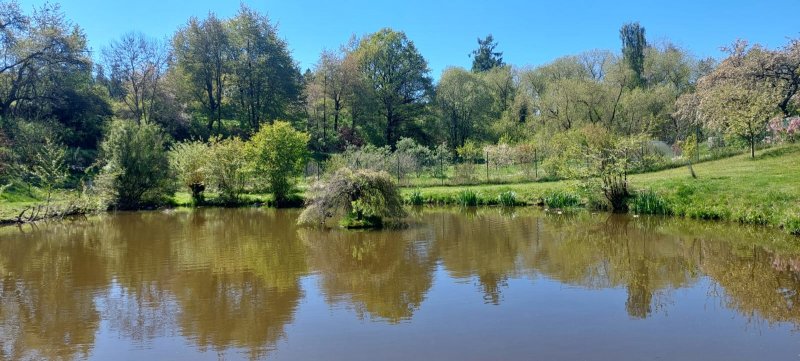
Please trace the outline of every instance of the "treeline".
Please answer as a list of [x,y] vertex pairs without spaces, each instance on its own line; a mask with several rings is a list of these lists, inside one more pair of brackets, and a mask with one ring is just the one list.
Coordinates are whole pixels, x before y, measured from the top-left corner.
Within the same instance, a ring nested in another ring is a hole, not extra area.
[[[113,165],[113,156],[102,146],[115,136],[112,119],[124,120],[141,127],[152,127],[162,151],[176,147],[177,142],[200,141],[208,145],[228,138],[246,141],[264,125],[283,120],[308,136],[308,150],[319,159],[367,145],[394,150],[405,137],[430,150],[450,151],[438,157],[471,162],[488,161],[469,149],[510,146],[549,164],[558,177],[612,176],[623,180],[635,152],[640,159],[656,141],[676,151],[747,143],[753,152],[759,143],[793,140],[800,127],[796,94],[800,85],[800,43],[793,39],[783,48],[773,50],[739,41],[729,48],[725,60],[699,59],[670,42],[651,44],[639,23],[624,24],[620,30],[621,51],[595,50],[562,57],[535,68],[506,64],[492,35],[478,40],[471,69],[449,67],[435,83],[424,57],[403,32],[386,28],[351,40],[334,50],[323,51],[314,67],[302,73],[271,19],[243,5],[235,16],[224,20],[211,13],[204,18],[191,18],[164,42],[133,31],[92,53],[81,28],[67,20],[57,5],[45,5],[27,14],[16,1],[1,1],[0,8],[0,174],[4,185],[13,180],[36,184],[74,187]],[[66,181],[56,183],[62,172],[51,160],[65,164]],[[588,157],[597,162],[575,162]]]

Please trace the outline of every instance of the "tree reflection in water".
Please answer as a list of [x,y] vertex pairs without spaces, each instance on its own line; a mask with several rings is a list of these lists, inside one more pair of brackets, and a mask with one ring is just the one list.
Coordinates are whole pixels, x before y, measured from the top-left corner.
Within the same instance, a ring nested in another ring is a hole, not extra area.
[[370,316],[387,320],[394,323],[411,318],[415,309],[419,308],[432,283],[432,273],[436,260],[430,249],[430,235],[424,229],[412,228],[408,230],[392,230],[379,232],[307,229],[300,230],[299,235],[308,248],[310,264],[321,276],[321,288],[329,303],[345,302],[354,308],[361,317]]
[[473,280],[486,303],[501,306],[510,280],[528,278],[532,284],[543,278],[587,289],[624,289],[628,296],[623,306],[631,318],[640,319],[669,308],[672,291],[711,283],[710,298],[756,323],[800,325],[800,247],[794,239],[762,229],[661,218],[637,218],[593,214],[553,215],[527,209],[507,210],[488,208],[467,211],[436,209],[418,212],[407,229],[362,232],[295,228],[296,211],[246,209],[129,213],[102,216],[96,219],[29,227],[0,229],[0,359],[69,359],[89,357],[102,324],[121,338],[144,346],[161,337],[180,337],[194,343],[199,351],[241,350],[251,359],[264,358],[286,334],[285,326],[293,323],[301,300],[306,296],[301,280],[313,274],[326,303],[347,306],[360,317],[393,323],[411,322],[432,289],[437,268],[456,281]]

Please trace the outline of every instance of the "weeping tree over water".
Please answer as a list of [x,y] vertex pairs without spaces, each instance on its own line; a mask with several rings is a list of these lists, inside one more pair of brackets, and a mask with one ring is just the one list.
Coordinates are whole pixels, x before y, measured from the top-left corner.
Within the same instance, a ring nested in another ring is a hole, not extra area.
[[405,216],[401,197],[396,184],[389,174],[383,171],[361,170],[353,171],[348,168],[342,168],[327,179],[316,183],[310,190],[311,195],[306,208],[300,216],[298,224],[324,224],[328,218],[337,217],[342,217],[342,225],[348,228],[370,228],[384,226],[386,219],[395,219]]

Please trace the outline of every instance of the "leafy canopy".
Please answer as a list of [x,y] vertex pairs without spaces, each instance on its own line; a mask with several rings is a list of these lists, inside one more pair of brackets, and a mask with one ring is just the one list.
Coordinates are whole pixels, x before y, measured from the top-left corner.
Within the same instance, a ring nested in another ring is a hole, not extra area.
[[168,141],[167,137],[159,126],[149,122],[138,124],[134,121],[122,120],[115,120],[111,125],[105,139],[101,145],[101,150],[103,155],[104,165],[97,179],[98,186],[103,194],[108,197],[113,207],[120,209],[134,209],[149,206],[156,206],[166,203],[176,190],[166,148]]
[[276,202],[280,203],[288,200],[293,187],[292,178],[301,175],[308,155],[307,146],[309,139],[308,134],[295,130],[290,123],[283,121],[277,121],[272,125],[263,125],[247,144],[247,153],[253,163],[257,175],[262,175],[266,177],[269,183]]

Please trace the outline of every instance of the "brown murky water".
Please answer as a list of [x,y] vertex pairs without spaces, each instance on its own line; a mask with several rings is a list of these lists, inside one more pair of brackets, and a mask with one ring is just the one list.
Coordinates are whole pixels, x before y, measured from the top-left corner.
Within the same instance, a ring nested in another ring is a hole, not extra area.
[[407,229],[377,232],[326,231],[294,227],[297,211],[209,209],[193,211],[126,213],[67,223],[0,229],[0,359],[182,360],[231,359],[326,360],[800,360],[800,247],[795,240],[761,229],[669,219],[617,217],[585,214],[567,216],[547,215],[535,210],[426,210],[414,215],[415,223]]

